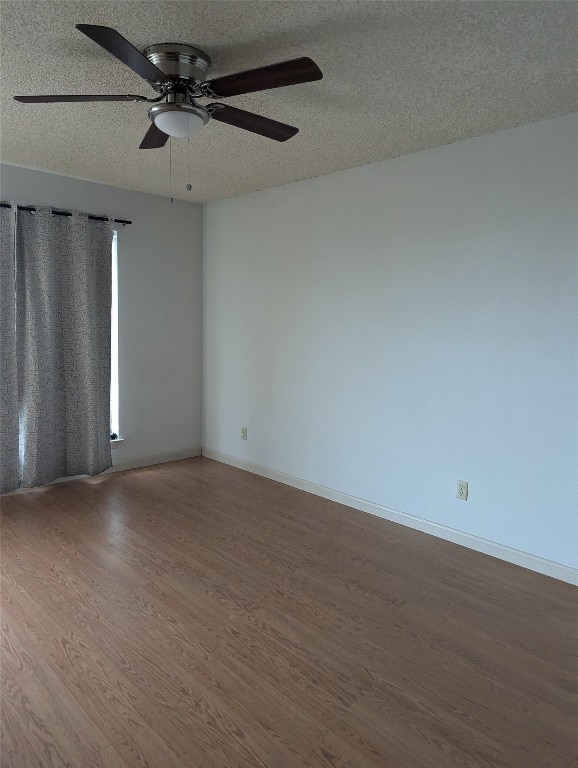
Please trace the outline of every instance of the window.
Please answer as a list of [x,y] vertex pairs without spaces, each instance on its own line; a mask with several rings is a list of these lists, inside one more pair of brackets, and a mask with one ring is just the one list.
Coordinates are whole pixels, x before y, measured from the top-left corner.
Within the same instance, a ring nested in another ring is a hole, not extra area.
[[117,246],[117,232],[114,230],[112,244],[112,290],[111,313],[111,366],[110,399],[110,425],[111,439],[118,439],[120,435],[119,426],[119,383],[118,360],[118,269]]

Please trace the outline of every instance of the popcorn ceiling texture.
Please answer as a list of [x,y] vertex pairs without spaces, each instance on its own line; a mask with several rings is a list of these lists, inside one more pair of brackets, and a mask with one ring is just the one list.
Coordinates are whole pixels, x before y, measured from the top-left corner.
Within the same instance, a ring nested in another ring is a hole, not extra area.
[[[466,2],[462,0],[431,2],[249,2],[234,0],[227,2],[43,2],[1,2],[1,156],[3,161],[128,188],[202,203],[394,157],[577,110],[578,2]],[[193,43],[207,51],[213,59],[212,77],[303,55],[311,55],[325,73],[323,81],[229,99],[228,103],[298,126],[301,133],[283,145],[214,121],[189,139],[172,139],[172,185],[169,189],[169,148],[143,151],[137,148],[149,125],[146,105],[136,103],[25,105],[12,101],[12,95],[60,93],[135,93],[154,95],[145,82],[75,29],[78,22],[113,26],[140,49],[154,43],[170,41]]]

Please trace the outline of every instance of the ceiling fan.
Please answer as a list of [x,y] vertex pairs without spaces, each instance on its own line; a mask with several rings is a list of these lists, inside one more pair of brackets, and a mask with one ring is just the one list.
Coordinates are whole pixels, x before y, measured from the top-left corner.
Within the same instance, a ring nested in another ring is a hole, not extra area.
[[155,98],[133,95],[70,95],[14,96],[15,100],[25,103],[132,101],[153,103],[147,113],[152,123],[140,145],[141,149],[163,148],[170,136],[185,137],[204,126],[211,118],[230,125],[279,141],[286,141],[298,132],[298,128],[216,101],[205,106],[196,102],[200,98],[217,99],[318,80],[323,77],[321,70],[309,57],[302,57],[209,80],[204,79],[212,63],[208,54],[192,45],[173,43],[151,45],[142,53],[118,32],[110,27],[77,23],[76,28],[118,59],[148,82],[159,95]]

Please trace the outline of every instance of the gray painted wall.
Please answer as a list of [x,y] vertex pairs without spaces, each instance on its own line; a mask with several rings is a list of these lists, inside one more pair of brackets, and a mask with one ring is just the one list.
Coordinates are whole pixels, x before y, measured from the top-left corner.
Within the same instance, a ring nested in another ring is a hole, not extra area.
[[[577,115],[571,115],[205,206],[205,335],[204,448],[567,566],[578,567],[578,288],[576,148]],[[457,479],[470,482],[470,497],[466,503],[455,498]],[[248,440],[241,440],[241,426],[248,426]]]

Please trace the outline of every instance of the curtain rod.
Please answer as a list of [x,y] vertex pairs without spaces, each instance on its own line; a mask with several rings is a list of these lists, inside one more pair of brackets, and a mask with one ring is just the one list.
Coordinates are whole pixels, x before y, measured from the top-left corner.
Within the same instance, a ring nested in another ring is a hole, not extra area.
[[[70,211],[60,210],[55,209],[51,211],[53,215],[66,216],[68,217],[73,215]],[[89,214],[88,216],[89,220],[102,221],[109,221],[109,217],[100,216]],[[36,208],[33,206],[25,206],[17,205],[18,210],[22,210],[32,212],[36,212]],[[112,222],[125,225],[132,224],[132,221],[114,218]],[[12,204],[3,202],[0,203],[0,207],[5,208],[10,208]]]

